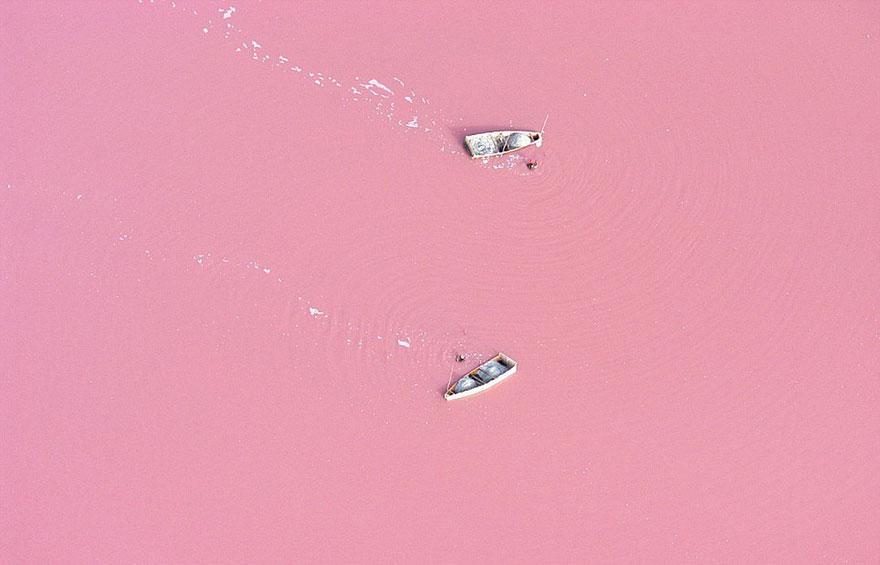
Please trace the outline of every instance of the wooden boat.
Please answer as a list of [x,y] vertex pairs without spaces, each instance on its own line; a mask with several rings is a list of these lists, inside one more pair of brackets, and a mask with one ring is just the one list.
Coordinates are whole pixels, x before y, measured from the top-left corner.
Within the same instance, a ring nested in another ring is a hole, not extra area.
[[543,133],[535,131],[513,131],[505,130],[468,135],[464,139],[465,145],[473,158],[485,158],[504,155],[533,145],[540,148],[543,140]]
[[446,400],[453,400],[475,395],[496,385],[513,375],[517,369],[517,363],[512,359],[502,353],[495,356],[456,381],[456,383],[449,388],[445,394]]

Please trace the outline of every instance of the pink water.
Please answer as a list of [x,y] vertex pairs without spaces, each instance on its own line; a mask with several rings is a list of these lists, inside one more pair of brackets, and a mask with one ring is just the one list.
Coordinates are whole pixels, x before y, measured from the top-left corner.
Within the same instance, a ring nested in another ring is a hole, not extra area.
[[[875,3],[749,4],[345,3],[315,4],[145,1],[107,4],[5,2],[0,15],[0,562],[563,562],[570,561],[877,562],[880,558],[880,216],[878,140],[880,133],[880,10]],[[468,159],[460,145],[465,132],[506,127],[538,128],[549,113],[544,148],[485,163]],[[519,374],[486,395],[448,404],[441,395],[448,381],[499,350],[519,361]]]

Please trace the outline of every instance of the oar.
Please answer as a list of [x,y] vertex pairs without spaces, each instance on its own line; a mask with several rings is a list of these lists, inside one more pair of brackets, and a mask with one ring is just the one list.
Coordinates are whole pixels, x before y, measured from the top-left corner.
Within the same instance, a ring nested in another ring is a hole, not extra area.
[[450,389],[452,377],[454,373],[454,362],[451,366],[450,374],[445,392],[447,394]]

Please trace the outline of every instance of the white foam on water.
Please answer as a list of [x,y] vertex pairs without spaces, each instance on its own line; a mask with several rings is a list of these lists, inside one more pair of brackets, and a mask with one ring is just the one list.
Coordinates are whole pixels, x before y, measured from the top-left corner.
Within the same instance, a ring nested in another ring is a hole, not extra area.
[[[338,88],[326,90],[338,92],[344,103],[350,102],[372,107],[370,114],[407,131],[428,134],[439,141],[438,149],[445,153],[458,154],[457,142],[440,133],[444,130],[439,127],[438,121],[444,122],[441,112],[434,109],[420,111],[417,120],[410,111],[404,119],[398,116],[398,107],[393,103],[397,101],[416,106],[430,106],[428,98],[410,90],[399,95],[389,85],[391,80],[402,88],[407,84],[401,77],[392,74],[388,80],[378,78],[362,79],[363,73],[351,80],[338,80],[336,73],[324,73],[299,65],[291,65],[289,56],[265,47],[257,38],[249,37],[245,30],[231,24],[229,20],[239,15],[240,8],[230,5],[225,8],[222,4],[215,7],[225,23],[223,37],[230,42],[231,51],[240,54],[250,52],[250,59],[258,63],[265,63],[284,72],[298,73],[316,87],[324,88],[328,81]],[[202,20],[198,28],[205,35],[212,30],[215,23],[208,15],[198,16],[197,10],[192,10],[192,14]],[[371,96],[362,96],[368,92]]]
[[368,81],[369,86],[370,85],[376,87],[392,95],[395,93],[389,88],[385,85],[375,79],[372,79]]

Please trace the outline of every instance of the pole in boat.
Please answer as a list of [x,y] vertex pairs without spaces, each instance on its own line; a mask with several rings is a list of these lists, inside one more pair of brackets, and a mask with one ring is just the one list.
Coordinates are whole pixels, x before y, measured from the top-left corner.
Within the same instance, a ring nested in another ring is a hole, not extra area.
[[[549,112],[545,117],[545,118],[544,122],[540,131],[540,137],[543,138],[544,131],[546,126],[546,124],[549,118]],[[505,138],[505,143],[501,150],[502,154],[507,149],[510,136],[507,136],[506,140]]]
[[444,392],[444,394],[448,392],[451,386],[451,383],[454,372],[454,364],[452,364],[448,381],[446,389]]

